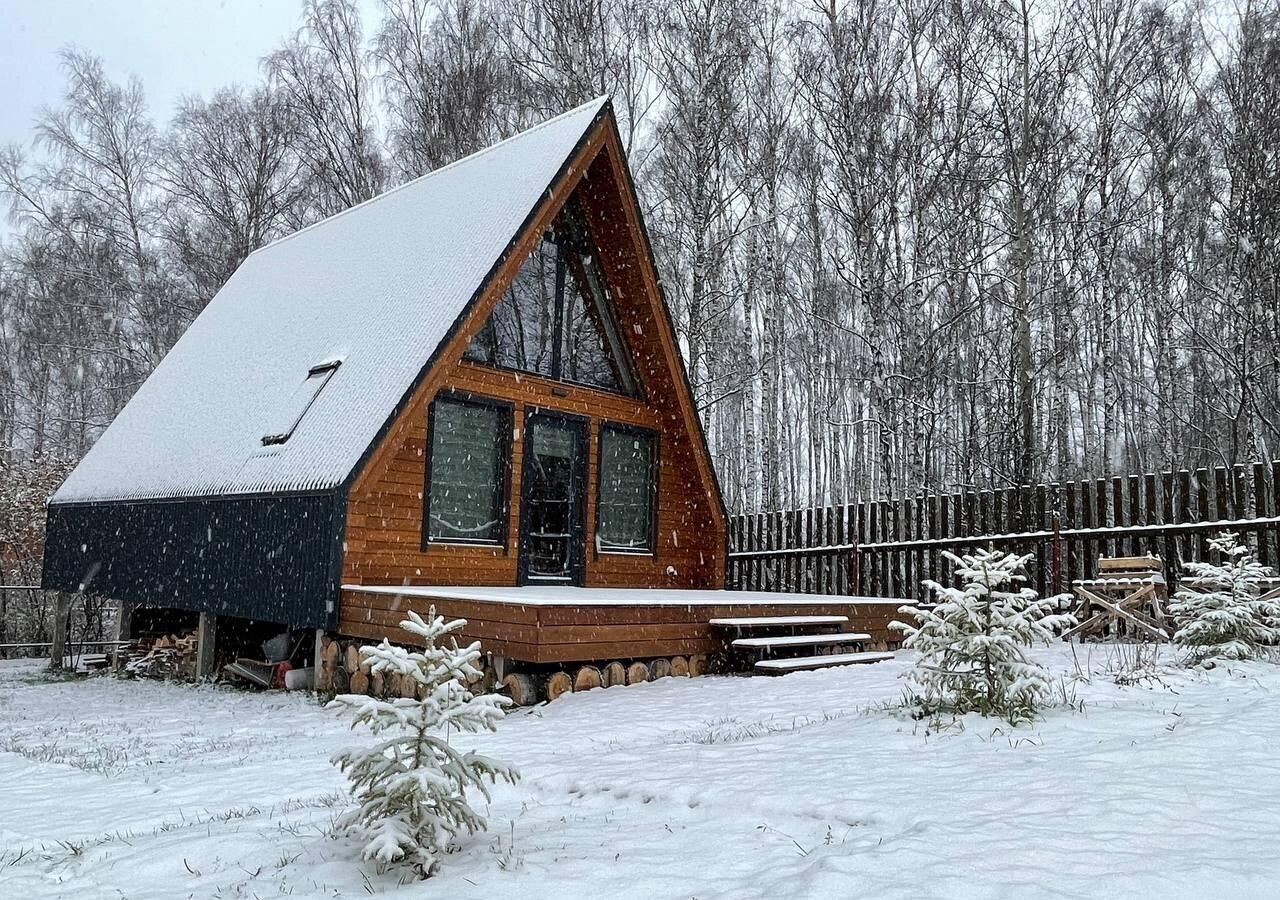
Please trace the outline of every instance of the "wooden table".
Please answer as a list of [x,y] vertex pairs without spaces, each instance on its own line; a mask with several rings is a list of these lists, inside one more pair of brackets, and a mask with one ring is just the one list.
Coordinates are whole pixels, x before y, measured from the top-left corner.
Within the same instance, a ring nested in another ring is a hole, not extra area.
[[1097,634],[1114,625],[1122,633],[1126,628],[1157,641],[1168,641],[1170,637],[1169,622],[1164,608],[1168,594],[1161,561],[1154,557],[1128,557],[1124,558],[1105,558],[1099,561],[1098,578],[1073,581],[1073,591],[1081,602],[1076,616],[1080,623],[1062,635],[1065,640]]

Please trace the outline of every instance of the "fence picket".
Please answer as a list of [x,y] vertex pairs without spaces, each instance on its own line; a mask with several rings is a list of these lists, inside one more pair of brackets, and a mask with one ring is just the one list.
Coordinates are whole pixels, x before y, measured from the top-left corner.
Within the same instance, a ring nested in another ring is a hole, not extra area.
[[1042,591],[1095,575],[1100,556],[1155,553],[1163,557],[1170,580],[1176,582],[1182,559],[1208,559],[1207,542],[1221,530],[1234,530],[1245,536],[1264,565],[1280,565],[1280,460],[1264,463],[1152,473],[982,491],[965,488],[946,495],[928,492],[896,500],[860,501],[842,506],[817,507],[733,516],[728,524],[726,577],[733,588],[912,599],[923,597],[922,580],[953,582],[954,566],[943,557],[943,551],[964,552],[993,543],[1037,557],[1032,583]]
[[[1266,483],[1266,466],[1260,462],[1255,462],[1252,467],[1254,501],[1253,512],[1253,518],[1263,518],[1269,515],[1271,509],[1269,501],[1270,497]],[[1260,530],[1257,535],[1258,558],[1260,563],[1269,566],[1272,558],[1269,536],[1265,530]]]
[[[1128,508],[1128,522],[1132,525],[1142,524],[1141,487],[1142,480],[1140,475],[1132,475],[1127,478]],[[1131,555],[1140,555],[1142,551],[1141,540],[1136,536],[1130,539],[1129,545],[1125,551]]]

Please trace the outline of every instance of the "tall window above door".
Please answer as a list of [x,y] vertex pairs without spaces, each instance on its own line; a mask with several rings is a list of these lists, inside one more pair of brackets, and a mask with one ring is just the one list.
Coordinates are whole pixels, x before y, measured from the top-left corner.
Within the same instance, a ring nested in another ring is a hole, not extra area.
[[464,359],[628,395],[637,394],[637,382],[628,363],[628,355],[611,307],[611,299],[580,209],[571,198],[527,259],[464,354]]

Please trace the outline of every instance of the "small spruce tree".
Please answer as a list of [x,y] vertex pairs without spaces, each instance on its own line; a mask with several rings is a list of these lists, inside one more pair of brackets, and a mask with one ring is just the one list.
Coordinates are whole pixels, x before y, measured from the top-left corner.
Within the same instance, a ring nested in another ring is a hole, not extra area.
[[1042,599],[1027,585],[1023,570],[1031,558],[989,549],[962,555],[943,553],[956,565],[961,587],[950,587],[926,580],[922,584],[936,593],[941,601],[931,609],[905,605],[900,612],[914,616],[915,625],[894,621],[892,627],[905,633],[904,646],[919,653],[909,677],[913,685],[912,701],[924,715],[977,712],[985,716],[997,715],[1014,722],[1029,718],[1044,704],[1053,686],[1047,673],[1024,652],[1034,642],[1048,642],[1076,620],[1071,615],[1054,613],[1059,597]]
[[416,869],[421,877],[433,875],[450,843],[462,830],[472,833],[483,829],[487,822],[468,804],[465,791],[473,786],[489,799],[485,780],[495,783],[499,777],[514,783],[519,774],[512,768],[474,752],[461,753],[449,744],[449,731],[477,732],[495,730],[510,700],[497,694],[474,695],[467,686],[482,676],[475,664],[481,655],[478,642],[461,649],[453,638],[443,647],[440,640],[465,625],[465,620],[444,621],[432,607],[426,620],[411,611],[400,626],[423,641],[424,650],[411,651],[388,644],[361,647],[361,657],[372,673],[395,674],[414,680],[422,699],[402,698],[384,700],[361,695],[340,695],[329,706],[356,710],[352,727],[363,725],[377,736],[392,730],[395,734],[369,747],[348,749],[335,755],[332,760],[348,777],[357,806],[338,820],[338,828],[363,840],[362,858],[376,862],[380,868],[401,864]]
[[1183,567],[1198,583],[1199,590],[1184,589],[1177,592],[1169,609],[1180,625],[1173,638],[1174,642],[1185,649],[1187,662],[1196,666],[1214,659],[1252,659],[1262,655],[1266,646],[1280,643],[1280,600],[1261,600],[1263,579],[1274,577],[1274,571],[1260,564],[1236,535],[1224,532],[1210,541],[1210,548],[1223,554],[1222,566],[1206,562],[1185,562]]

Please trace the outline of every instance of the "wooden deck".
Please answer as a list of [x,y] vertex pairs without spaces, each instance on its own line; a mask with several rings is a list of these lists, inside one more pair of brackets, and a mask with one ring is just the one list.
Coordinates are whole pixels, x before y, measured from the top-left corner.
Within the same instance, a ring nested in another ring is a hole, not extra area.
[[385,636],[394,642],[412,643],[408,634],[397,627],[408,609],[423,614],[433,605],[442,616],[467,619],[462,638],[480,641],[485,651],[514,660],[537,664],[621,660],[717,652],[724,649],[723,637],[714,631],[709,620],[734,617],[848,615],[850,629],[870,634],[869,645],[880,648],[896,647],[901,636],[887,627],[904,601],[844,596],[705,590],[550,587],[436,587],[347,585],[343,586],[342,634],[377,641]]

